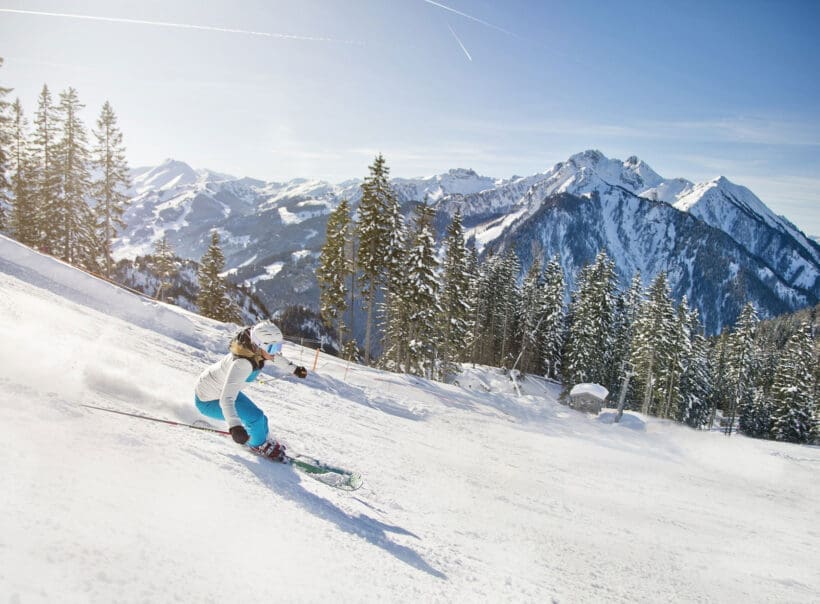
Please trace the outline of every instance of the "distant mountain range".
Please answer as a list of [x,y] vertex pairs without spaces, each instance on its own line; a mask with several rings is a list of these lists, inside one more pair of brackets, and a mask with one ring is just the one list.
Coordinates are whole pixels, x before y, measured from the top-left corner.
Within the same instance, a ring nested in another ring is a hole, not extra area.
[[[623,161],[608,158],[594,149],[573,156],[541,174],[497,180],[461,168],[427,178],[396,178],[390,181],[408,212],[412,204],[426,199],[437,209],[437,225],[441,233],[457,209],[461,210],[468,235],[483,255],[514,248],[527,271],[535,250],[548,257],[558,253],[571,286],[579,269],[603,247],[615,261],[622,285],[638,270],[647,284],[661,270],[668,272],[675,297],[686,295],[700,311],[710,333],[734,321],[744,302],[752,300],[764,316],[773,316],[817,303],[820,298],[820,246],[786,219],[775,214],[748,189],[721,177],[698,185],[684,179],[664,179],[636,156]],[[179,255],[199,260],[208,245],[208,232],[215,227],[220,232],[230,277],[253,288],[270,309],[290,304],[318,306],[318,291],[313,270],[324,238],[327,216],[344,197],[356,207],[361,195],[359,179],[338,183],[300,179],[281,183],[234,177],[207,170],[195,170],[183,162],[168,160],[159,166],[132,171],[133,202],[125,216],[128,226],[115,252],[120,258],[149,253],[154,242],[165,234]]]

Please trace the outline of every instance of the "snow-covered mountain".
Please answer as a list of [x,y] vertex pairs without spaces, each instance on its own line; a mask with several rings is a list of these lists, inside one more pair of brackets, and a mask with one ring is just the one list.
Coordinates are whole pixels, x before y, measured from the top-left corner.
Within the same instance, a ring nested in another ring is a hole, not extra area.
[[[514,247],[526,270],[531,262],[534,241],[547,256],[559,254],[570,286],[577,271],[603,248],[614,258],[623,285],[639,270],[646,282],[663,270],[667,272],[676,299],[685,295],[698,308],[710,333],[733,322],[745,301],[752,301],[764,315],[772,316],[817,302],[820,297],[820,248],[786,220],[773,214],[752,192],[723,178],[697,185],[681,179],[665,180],[634,156],[623,162],[607,158],[597,151],[587,151],[567,159],[539,177],[520,200],[470,231],[480,248],[490,252]],[[465,198],[464,205],[485,206],[484,195]]]
[[[558,404],[556,386],[530,376],[516,385],[498,369],[465,366],[460,387],[382,372],[323,355],[304,381],[266,366],[264,378],[243,390],[265,411],[277,436],[295,450],[362,472],[365,486],[353,493],[333,490],[282,465],[270,463],[220,435],[88,409],[84,404],[184,423],[201,420],[192,398],[197,374],[224,354],[236,328],[133,294],[0,236],[0,339],[0,418],[4,435],[0,455],[0,591],[4,602],[335,602],[575,602],[652,603],[669,600],[699,602],[816,602],[820,587],[817,563],[820,448],[699,431],[629,411],[614,425],[612,408],[592,417]],[[310,367],[315,353],[286,341],[283,354]]]
[[728,234],[750,252],[774,268],[788,283],[816,291],[818,277],[817,268],[820,263],[820,247],[786,219],[773,213],[766,205],[747,188],[732,183],[723,176],[700,184],[678,196],[673,207],[687,212]]
[[[711,332],[733,322],[738,309],[750,298],[767,317],[820,301],[820,247],[785,219],[772,213],[752,192],[721,177],[705,183],[663,178],[637,156],[622,160],[606,158],[600,151],[590,150],[572,156],[543,173],[507,179],[493,179],[463,169],[419,179],[396,178],[391,181],[401,202],[408,205],[426,199],[437,208],[437,225],[441,233],[457,209],[463,214],[465,227],[481,253],[515,246],[527,269],[534,240],[540,243],[545,255],[560,254],[570,284],[576,271],[603,247],[614,258],[624,285],[638,269],[647,283],[661,270],[668,271],[674,292],[711,305],[700,308]],[[216,227],[221,234],[227,264],[234,280],[253,286],[270,309],[297,303],[315,307],[318,303],[318,289],[313,272],[325,232],[327,216],[343,197],[356,206],[361,195],[359,179],[336,184],[315,180],[296,179],[288,182],[267,182],[193,169],[181,162],[169,160],[158,167],[134,171],[134,201],[126,215],[128,227],[115,253],[122,258],[148,253],[154,242],[166,234],[179,255],[199,260],[207,247],[207,232]],[[562,220],[553,220],[553,212],[564,212]],[[599,208],[584,212],[592,204]]]

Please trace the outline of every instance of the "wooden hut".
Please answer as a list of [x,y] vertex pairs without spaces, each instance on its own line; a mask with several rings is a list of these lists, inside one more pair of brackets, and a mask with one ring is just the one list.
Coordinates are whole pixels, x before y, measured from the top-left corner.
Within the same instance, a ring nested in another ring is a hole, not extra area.
[[597,414],[601,411],[603,405],[609,394],[608,390],[599,384],[591,383],[576,384],[571,390],[569,398],[569,406],[580,411]]

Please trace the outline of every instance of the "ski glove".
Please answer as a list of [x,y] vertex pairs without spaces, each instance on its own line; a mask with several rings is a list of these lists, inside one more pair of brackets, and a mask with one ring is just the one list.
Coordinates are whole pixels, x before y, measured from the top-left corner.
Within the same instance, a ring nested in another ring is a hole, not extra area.
[[293,373],[296,376],[300,378],[306,378],[307,374],[307,371],[305,367],[301,366],[297,366]]
[[239,444],[245,444],[249,440],[249,436],[246,430],[242,425],[231,427],[229,431],[234,441]]

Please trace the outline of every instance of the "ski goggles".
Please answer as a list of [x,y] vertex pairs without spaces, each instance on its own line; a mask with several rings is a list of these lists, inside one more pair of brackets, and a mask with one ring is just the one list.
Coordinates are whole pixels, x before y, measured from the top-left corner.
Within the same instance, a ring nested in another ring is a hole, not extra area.
[[280,354],[282,350],[282,342],[276,342],[278,343],[273,343],[266,346],[264,350],[270,355]]

